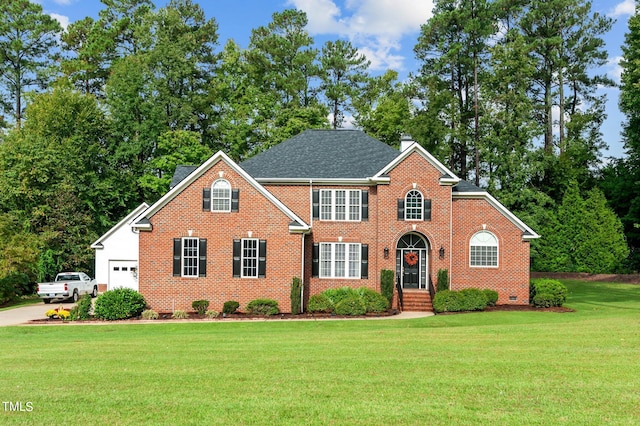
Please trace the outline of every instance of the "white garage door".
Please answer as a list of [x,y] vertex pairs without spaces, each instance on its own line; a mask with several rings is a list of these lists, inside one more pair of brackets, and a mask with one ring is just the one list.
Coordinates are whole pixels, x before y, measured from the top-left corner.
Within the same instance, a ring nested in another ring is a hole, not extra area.
[[112,289],[120,287],[130,288],[134,290],[138,291],[138,275],[137,262],[129,260],[125,261],[121,261],[111,260],[109,263],[109,289]]

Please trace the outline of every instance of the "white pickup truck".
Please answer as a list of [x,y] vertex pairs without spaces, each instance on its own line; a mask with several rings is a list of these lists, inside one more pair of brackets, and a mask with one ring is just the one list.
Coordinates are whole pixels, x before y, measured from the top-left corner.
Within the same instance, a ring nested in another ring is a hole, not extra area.
[[38,296],[43,299],[44,303],[48,305],[52,301],[59,301],[69,299],[74,302],[78,301],[81,295],[89,293],[93,297],[97,297],[98,289],[95,279],[91,279],[88,275],[82,272],[64,272],[58,274],[55,278],[54,282],[38,283]]

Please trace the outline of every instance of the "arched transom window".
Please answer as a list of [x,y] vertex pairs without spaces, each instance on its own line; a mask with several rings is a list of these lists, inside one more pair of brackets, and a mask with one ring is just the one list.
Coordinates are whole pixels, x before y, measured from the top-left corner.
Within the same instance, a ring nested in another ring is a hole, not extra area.
[[483,230],[473,235],[470,241],[470,266],[475,267],[498,267],[498,241],[495,235],[488,231]]
[[415,190],[411,190],[406,194],[405,201],[405,220],[423,220],[423,196],[419,191]]
[[211,197],[211,210],[221,212],[229,212],[231,209],[231,187],[228,181],[223,179],[219,179],[214,182],[212,186]]

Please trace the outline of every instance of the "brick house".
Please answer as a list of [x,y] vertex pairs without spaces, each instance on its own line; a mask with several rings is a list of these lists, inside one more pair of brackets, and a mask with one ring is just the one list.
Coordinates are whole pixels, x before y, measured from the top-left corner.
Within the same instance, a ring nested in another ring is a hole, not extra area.
[[328,288],[365,286],[380,291],[381,269],[393,270],[402,294],[429,294],[429,287],[435,285],[438,269],[448,269],[452,290],[470,287],[495,289],[499,294],[499,303],[527,304],[529,295],[529,241],[539,236],[485,191],[459,178],[419,145],[404,139],[399,151],[356,130],[308,130],[239,164],[220,151],[199,167],[179,167],[169,192],[140,215],[133,227],[139,234],[139,289],[153,309],[159,311],[190,310],[192,300],[209,299],[211,308],[219,310],[225,301],[236,300],[243,306],[255,298],[277,299],[282,312],[290,312],[290,288],[293,277],[303,278],[303,300]]

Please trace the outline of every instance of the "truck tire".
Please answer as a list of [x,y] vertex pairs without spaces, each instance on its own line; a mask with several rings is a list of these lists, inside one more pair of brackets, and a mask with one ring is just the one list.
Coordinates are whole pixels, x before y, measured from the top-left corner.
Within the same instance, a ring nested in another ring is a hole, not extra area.
[[75,289],[71,298],[71,299],[73,303],[77,303],[79,299],[79,295],[77,289]]
[[91,296],[92,298],[96,298],[98,294],[98,291],[97,286],[94,286],[92,291]]
[[51,299],[44,298],[46,299],[43,299],[44,304],[49,304],[51,303]]

